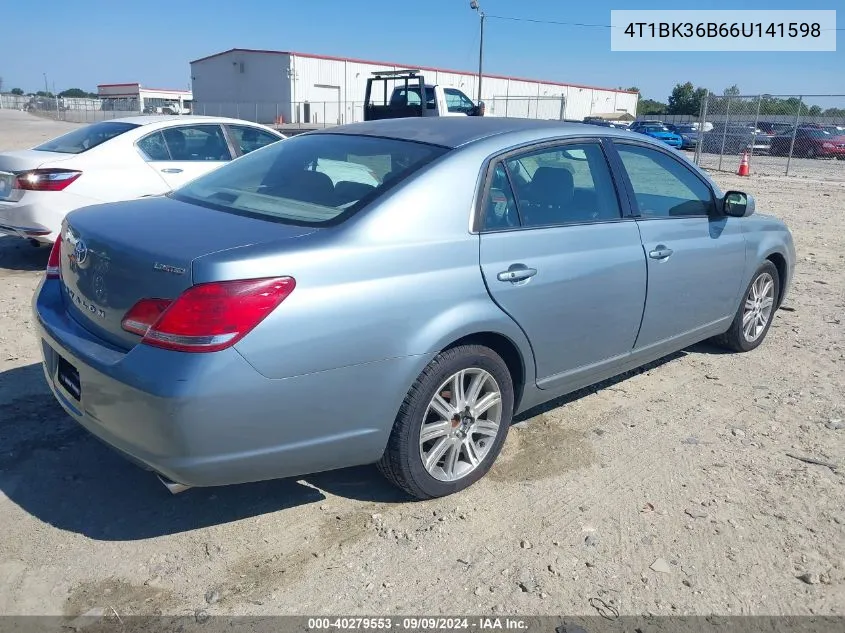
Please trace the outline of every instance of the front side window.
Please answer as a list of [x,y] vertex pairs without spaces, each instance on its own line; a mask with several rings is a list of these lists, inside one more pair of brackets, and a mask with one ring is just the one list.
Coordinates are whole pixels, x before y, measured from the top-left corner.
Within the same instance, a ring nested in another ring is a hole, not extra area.
[[448,148],[416,142],[373,137],[326,133],[294,137],[252,153],[195,180],[171,194],[174,198],[227,212],[283,222],[311,225],[330,224],[346,212],[345,218],[373,201],[392,186],[447,152]]
[[637,145],[616,144],[617,149],[632,186],[638,211],[643,218],[660,218],[709,215],[714,211],[714,204],[710,188],[687,168],[676,160],[659,151]]
[[40,151],[45,151],[72,154],[80,154],[124,133],[141,126],[131,123],[107,121],[87,126],[73,131],[37,146],[33,149]]
[[448,110],[450,112],[458,112],[469,113],[474,107],[474,103],[459,90],[447,88],[444,92]]
[[599,143],[577,143],[530,153],[507,159],[505,163],[513,185],[522,225],[526,227],[551,226],[620,219],[621,214],[609,168]]

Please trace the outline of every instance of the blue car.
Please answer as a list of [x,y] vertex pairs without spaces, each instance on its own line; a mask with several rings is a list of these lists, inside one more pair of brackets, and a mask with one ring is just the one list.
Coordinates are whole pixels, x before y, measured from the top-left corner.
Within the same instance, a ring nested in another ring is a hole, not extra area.
[[683,140],[680,135],[672,131],[664,125],[645,125],[636,127],[636,131],[661,141],[666,144],[674,148],[681,148],[683,144]]
[[[496,117],[421,117],[348,124],[307,133],[257,149],[165,195],[77,209],[66,216],[33,302],[45,378],[59,403],[80,425],[131,460],[157,473],[170,491],[288,477],[372,463],[411,497],[429,500],[468,488],[490,469],[505,442],[513,416],[707,339],[740,353],[761,345],[789,288],[796,258],[791,232],[779,219],[756,213],[753,195],[720,189],[702,170],[660,142],[627,132],[579,124]],[[374,172],[370,182],[359,179],[363,169]]]

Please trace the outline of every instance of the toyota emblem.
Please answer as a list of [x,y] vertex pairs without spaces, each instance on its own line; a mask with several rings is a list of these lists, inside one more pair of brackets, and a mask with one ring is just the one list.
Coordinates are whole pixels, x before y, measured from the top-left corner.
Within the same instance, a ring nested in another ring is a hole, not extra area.
[[74,249],[74,258],[77,264],[82,265],[87,258],[88,254],[88,250],[87,246],[83,240],[79,239],[76,243]]

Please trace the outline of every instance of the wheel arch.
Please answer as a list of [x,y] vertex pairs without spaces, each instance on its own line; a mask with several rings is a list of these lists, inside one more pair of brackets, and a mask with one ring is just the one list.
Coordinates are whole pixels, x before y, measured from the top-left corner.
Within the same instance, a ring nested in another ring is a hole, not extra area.
[[786,286],[789,271],[786,259],[780,252],[775,251],[767,255],[766,260],[773,263],[777,270],[779,279],[778,292],[778,300],[776,308],[780,308],[784,297],[784,290]]
[[517,344],[508,337],[500,333],[491,331],[483,331],[462,336],[444,347],[441,351],[445,351],[464,345],[480,345],[488,348],[497,353],[505,363],[512,378],[514,389],[514,411],[518,411],[526,386],[527,371],[525,359]]

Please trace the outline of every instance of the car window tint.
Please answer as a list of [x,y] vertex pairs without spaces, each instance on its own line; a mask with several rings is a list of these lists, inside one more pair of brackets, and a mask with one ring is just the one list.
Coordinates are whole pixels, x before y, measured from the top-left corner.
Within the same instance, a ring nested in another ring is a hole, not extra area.
[[506,160],[507,168],[513,179],[520,214],[523,227],[542,226],[620,219],[620,209],[608,166],[603,151],[597,143],[583,143],[539,151]]
[[221,169],[212,172],[193,181],[173,194],[175,198],[225,211],[284,222],[317,225],[332,221],[346,211],[351,214],[377,198],[387,189],[446,152],[447,148],[423,143],[374,137],[339,134],[317,134],[296,136],[247,155]]
[[133,123],[106,121],[83,127],[51,140],[37,146],[33,149],[40,151],[74,154],[78,154],[91,149],[128,131],[141,126]]
[[221,127],[217,125],[206,124],[204,125],[191,125],[167,128],[162,131],[169,152],[173,161],[226,161],[231,160],[231,155]]
[[639,212],[643,218],[706,215],[714,209],[711,191],[699,178],[676,160],[659,151],[640,146],[618,144],[617,149],[632,185]]
[[250,126],[233,125],[228,127],[232,137],[241,154],[247,154],[255,150],[283,139],[278,136],[272,134],[265,130]]
[[137,142],[137,146],[144,155],[147,160],[154,161],[170,161],[170,156],[162,133],[159,131],[145,137]]
[[444,92],[448,110],[451,112],[460,112],[467,113],[474,108],[474,104],[460,91],[456,89],[445,89]]
[[518,227],[520,223],[514,194],[503,163],[498,163],[493,171],[490,186],[485,196],[483,207],[483,230],[494,230]]

